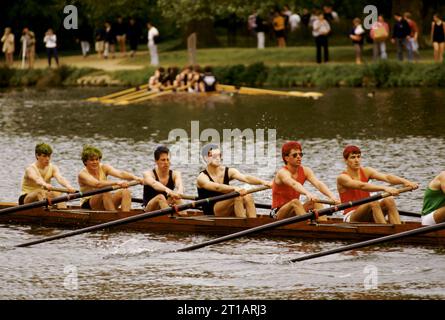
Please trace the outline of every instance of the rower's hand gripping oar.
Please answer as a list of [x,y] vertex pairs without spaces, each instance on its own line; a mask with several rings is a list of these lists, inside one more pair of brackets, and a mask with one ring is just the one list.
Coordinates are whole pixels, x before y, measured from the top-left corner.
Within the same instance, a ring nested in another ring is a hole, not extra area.
[[[36,244],[72,236],[88,232],[125,224],[132,222],[164,215],[185,210],[192,208],[195,208],[207,203],[213,203],[241,196],[239,192],[232,192],[230,193],[199,200],[185,204],[172,206],[172,207],[144,213],[112,221],[97,225],[84,228],[53,236],[17,245],[17,247],[27,247]],[[267,186],[261,186],[263,187],[254,188],[246,192],[246,194],[262,191],[271,188]]]
[[[66,188],[55,187],[51,186],[51,188],[48,188],[44,187],[44,189],[48,191],[52,191],[64,193],[73,193],[75,192],[71,192]],[[74,191],[77,192],[79,191]]]
[[[336,206],[333,206],[319,210],[311,210],[309,213],[292,217],[267,224],[256,227],[231,234],[211,240],[179,249],[178,252],[189,251],[215,244],[252,234],[282,226],[310,219],[316,219],[320,216],[332,214],[332,213],[381,199],[392,195],[388,193],[380,193],[373,196],[355,201],[350,202],[346,202]],[[406,187],[404,188],[398,189],[400,193],[412,190],[412,187]]]
[[[51,205],[72,200],[103,193],[112,191],[124,188],[118,185],[112,185],[114,186],[109,186],[95,190],[85,192],[81,192],[71,193],[53,198],[43,199],[45,200],[38,201],[16,206],[3,209],[0,210],[0,215],[8,214],[25,210],[47,206],[51,206]],[[128,187],[140,184],[136,181],[128,182]]]

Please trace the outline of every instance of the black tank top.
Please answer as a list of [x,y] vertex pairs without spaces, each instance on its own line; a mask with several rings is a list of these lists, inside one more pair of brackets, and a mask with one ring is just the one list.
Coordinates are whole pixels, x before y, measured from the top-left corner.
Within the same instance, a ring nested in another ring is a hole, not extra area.
[[212,92],[216,91],[216,79],[214,75],[210,74],[206,74],[202,77],[202,81],[204,84],[205,88],[205,92]]
[[[160,194],[163,194],[167,199],[167,195],[165,192],[161,192],[156,190],[152,187],[147,185],[144,185],[143,192],[143,202],[144,208],[150,200],[156,196]],[[175,184],[173,180],[173,174],[172,170],[169,170],[169,178],[166,187],[170,188],[168,189],[174,190],[175,188]],[[156,181],[160,182],[160,181],[155,169],[153,169],[153,173],[155,177]]]
[[[219,192],[213,191],[198,187],[197,189],[198,193],[198,199],[204,199],[224,194]],[[205,215],[214,215],[214,207],[215,203],[210,203],[212,204],[207,204],[203,205],[203,211]],[[224,175],[223,184],[228,185],[230,181],[229,176],[229,169],[227,166],[225,169]],[[215,182],[209,174],[206,169],[200,172],[205,174],[209,177],[210,181]]]
[[443,22],[439,25],[436,23],[434,23],[433,36],[433,42],[438,42],[440,43],[445,41],[445,35],[443,27],[443,23],[445,22]]

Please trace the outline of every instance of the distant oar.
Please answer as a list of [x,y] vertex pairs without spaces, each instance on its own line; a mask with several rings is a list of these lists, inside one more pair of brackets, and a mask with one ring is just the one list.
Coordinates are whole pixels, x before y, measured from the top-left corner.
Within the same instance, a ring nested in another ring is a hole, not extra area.
[[[241,195],[237,192],[233,192],[226,194],[204,199],[189,203],[149,212],[144,213],[112,221],[97,225],[84,228],[61,234],[25,243],[17,245],[17,247],[27,247],[32,245],[68,237],[84,233],[120,225],[126,224],[137,221],[164,215],[197,207],[207,203],[213,203],[228,199],[234,198]],[[262,191],[270,188],[268,187],[265,186],[256,188],[247,191],[247,194]]]
[[142,90],[148,88],[148,84],[143,84],[145,85],[142,85],[127,89],[120,91],[107,95],[100,97],[92,97],[87,99],[87,101],[92,102],[98,101],[106,99],[112,99],[126,94],[131,93]]
[[[313,210],[306,214],[292,217],[263,225],[231,234],[211,240],[198,244],[193,245],[176,250],[180,252],[193,250],[215,244],[249,235],[263,231],[310,219],[318,218],[316,217],[331,214],[335,212],[367,203],[379,200],[391,196],[389,193],[380,193],[373,196],[355,201],[343,203],[339,205],[326,208],[319,210]],[[413,190],[411,187],[407,187],[399,189],[399,193]]]
[[313,254],[307,255],[297,258],[290,260],[290,262],[297,262],[316,258],[332,254],[341,252],[365,247],[377,244],[391,241],[396,240],[403,238],[431,232],[440,230],[445,229],[445,222],[443,222],[438,224],[430,226],[421,227],[417,229],[407,231],[370,240],[365,241],[341,247]]
[[[71,193],[50,199],[46,199],[39,201],[34,202],[16,206],[3,209],[0,210],[0,215],[13,213],[29,209],[37,208],[51,205],[76,199],[103,193],[108,192],[115,190],[123,188],[115,184],[115,186],[110,186],[95,190],[89,191],[83,193],[81,192]],[[129,187],[139,184],[138,182],[134,181],[129,182]]]

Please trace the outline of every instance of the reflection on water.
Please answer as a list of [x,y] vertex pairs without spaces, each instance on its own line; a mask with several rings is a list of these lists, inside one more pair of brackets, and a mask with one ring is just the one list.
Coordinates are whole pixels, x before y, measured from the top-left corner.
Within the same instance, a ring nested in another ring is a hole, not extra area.
[[[310,166],[318,177],[335,191],[335,176],[344,169],[340,151],[346,143],[355,143],[362,147],[364,164],[406,177],[425,185],[443,166],[445,130],[443,125],[445,92],[435,89],[402,89],[377,91],[372,99],[366,90],[346,89],[331,89],[319,101],[289,98],[226,96],[209,100],[171,97],[138,105],[116,107],[84,102],[80,99],[107,93],[96,89],[75,89],[38,91],[27,89],[0,93],[0,175],[3,179],[0,188],[1,201],[16,201],[24,168],[34,160],[33,149],[37,141],[48,141],[54,148],[53,160],[69,180],[75,183],[77,172],[81,169],[80,152],[84,144],[95,144],[104,151],[104,161],[114,166],[140,174],[154,165],[152,152],[159,143],[166,143],[169,131],[178,127],[191,135],[191,121],[199,121],[200,130],[214,128],[222,135],[223,129],[276,129],[278,141],[276,145],[275,167],[281,166],[280,147],[284,140],[295,139],[302,142],[305,154],[303,163]],[[133,298],[170,299],[325,299],[445,298],[443,248],[383,246],[339,254],[297,264],[287,264],[287,260],[307,253],[338,247],[344,243],[255,238],[245,238],[187,253],[174,253],[175,249],[212,238],[203,235],[169,234],[148,234],[121,232],[102,232],[82,235],[29,248],[12,248],[16,244],[55,233],[61,230],[2,225],[0,229],[0,298],[13,299],[47,298],[118,299]],[[194,180],[202,165],[183,163],[172,159],[173,166],[182,171],[187,193],[195,194]],[[400,195],[400,208],[411,211],[420,211],[422,191]],[[243,171],[269,180],[275,172],[263,164],[244,164],[237,166]],[[378,268],[377,288],[366,287],[369,267]],[[74,270],[77,277],[78,289],[73,289],[67,281]],[[254,196],[262,202],[270,202],[270,191]],[[141,188],[132,188],[138,197],[142,195]],[[256,155],[247,153],[248,158]]]

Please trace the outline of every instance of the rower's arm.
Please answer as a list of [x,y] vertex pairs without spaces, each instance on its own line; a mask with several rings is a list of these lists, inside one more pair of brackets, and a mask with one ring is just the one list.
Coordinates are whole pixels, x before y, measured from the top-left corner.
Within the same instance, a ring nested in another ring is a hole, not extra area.
[[236,169],[234,168],[230,168],[229,171],[229,175],[231,179],[235,179],[252,185],[258,185],[271,186],[271,183],[256,177],[248,175],[245,175],[241,173]]
[[440,187],[443,193],[445,193],[445,171],[444,171],[439,175],[438,179],[440,184]]
[[380,191],[387,191],[388,187],[384,186],[376,185],[352,179],[351,177],[345,174],[340,174],[337,178],[337,182],[340,187],[347,189],[357,189],[365,191],[373,192]]
[[323,182],[318,179],[310,168],[304,166],[304,170],[306,175],[307,180],[316,188],[325,195],[332,200],[336,201],[338,200],[335,196]]
[[413,187],[411,188],[416,189],[418,188],[418,184],[398,176],[389,174],[382,173],[372,168],[367,167],[366,169],[369,174],[369,178],[378,180],[386,182],[391,184],[392,185],[402,184],[407,187]]
[[67,188],[70,192],[74,192],[76,191],[74,187],[72,187],[70,183],[60,174],[60,171],[58,167],[54,165],[53,166],[53,175],[56,180],[63,186]]
[[137,176],[136,176],[131,173],[126,171],[118,170],[109,165],[103,165],[103,167],[106,173],[107,174],[121,179],[130,181],[131,180],[139,181],[141,184],[143,181],[143,179]]
[[219,192],[224,193],[229,193],[237,190],[237,188],[233,186],[222,184],[217,183],[210,181],[210,179],[205,174],[201,173],[200,173],[197,180],[197,186],[200,188],[207,189],[207,190]]
[[49,190],[51,188],[51,184],[46,183],[44,179],[38,174],[37,173],[33,167],[28,167],[25,171],[25,175],[31,180],[33,181],[38,185]]
[[176,192],[180,194],[183,194],[184,192],[184,188],[181,173],[178,171],[173,171],[173,179],[175,184]]
[[120,182],[108,180],[102,181],[101,181],[93,177],[85,172],[81,172],[78,176],[78,179],[79,185],[86,185],[90,187],[97,188],[102,188],[104,187],[118,185],[119,183]]
[[309,199],[314,200],[317,198],[311,193],[303,187],[303,185],[294,179],[293,179],[291,174],[290,172],[286,170],[280,169],[277,175],[278,180],[279,180],[286,185],[290,186],[291,187],[296,191],[301,194],[306,195]]
[[162,192],[166,192],[167,194],[168,195],[174,191],[172,190],[161,183],[153,178],[151,171],[145,171],[143,175],[143,183],[144,185],[148,185],[155,189],[157,191]]

